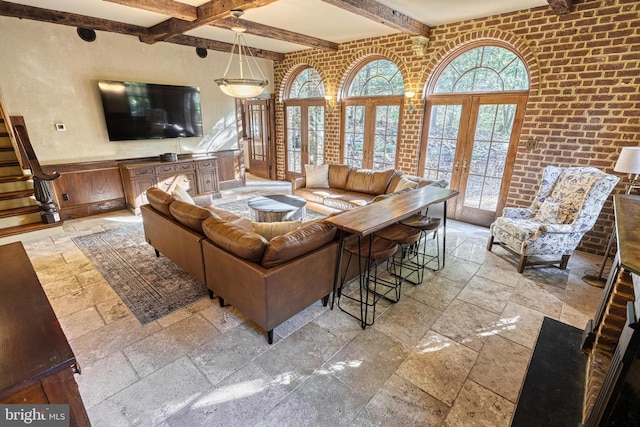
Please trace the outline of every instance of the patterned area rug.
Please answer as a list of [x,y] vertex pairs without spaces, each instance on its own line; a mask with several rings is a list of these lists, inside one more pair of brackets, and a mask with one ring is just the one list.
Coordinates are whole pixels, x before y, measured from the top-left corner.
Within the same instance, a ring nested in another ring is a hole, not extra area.
[[142,324],[146,324],[188,305],[208,295],[206,287],[198,282],[164,256],[156,257],[154,249],[145,242],[142,224],[130,224],[101,232],[73,238],[78,247],[82,250],[130,310]]

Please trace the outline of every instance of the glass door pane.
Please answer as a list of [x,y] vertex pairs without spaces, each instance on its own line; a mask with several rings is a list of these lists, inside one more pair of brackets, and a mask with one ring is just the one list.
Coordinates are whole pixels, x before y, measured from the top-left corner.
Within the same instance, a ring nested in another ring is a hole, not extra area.
[[372,168],[376,170],[391,169],[395,167],[399,123],[400,107],[397,105],[381,105],[376,107],[375,127]]
[[[473,148],[468,163],[469,173],[464,200],[464,206],[483,210],[496,211],[498,205],[508,151],[516,112],[517,104],[480,104],[474,134]],[[468,165],[465,159],[463,169]]]
[[251,145],[250,158],[253,160],[266,161],[267,148],[264,146],[267,142],[264,134],[263,111],[264,109],[262,105],[255,105],[249,105],[250,125],[249,131],[251,140]]
[[287,171],[289,172],[302,173],[302,152],[301,129],[301,106],[288,106],[286,110],[287,126]]
[[433,105],[430,112],[430,118],[427,141],[427,147],[423,175],[429,179],[436,180],[445,179],[451,183],[454,164],[461,121],[462,105]]
[[361,168],[363,163],[364,141],[365,105],[347,105],[345,112],[344,152],[344,163],[354,167]]
[[313,165],[319,165],[324,163],[324,151],[325,131],[324,106],[308,106],[308,140],[307,157],[306,162]]

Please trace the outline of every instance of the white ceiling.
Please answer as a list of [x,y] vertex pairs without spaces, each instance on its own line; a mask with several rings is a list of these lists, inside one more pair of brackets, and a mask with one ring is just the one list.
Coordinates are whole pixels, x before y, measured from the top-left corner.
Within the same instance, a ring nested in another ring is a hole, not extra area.
[[[318,0],[279,0],[266,6],[247,10],[242,19],[339,43],[366,38],[393,34],[399,31]],[[377,0],[381,3],[427,25],[434,26],[475,18],[480,18],[520,10],[544,6],[548,7],[548,0]],[[10,0],[15,3],[95,17],[147,27],[157,24],[169,18],[167,16],[100,0]],[[295,44],[246,34],[245,39],[250,47],[285,53],[304,49],[308,47]],[[231,43],[235,35],[232,31],[208,26],[185,33],[189,35]],[[198,6],[207,0],[182,0],[182,3]]]

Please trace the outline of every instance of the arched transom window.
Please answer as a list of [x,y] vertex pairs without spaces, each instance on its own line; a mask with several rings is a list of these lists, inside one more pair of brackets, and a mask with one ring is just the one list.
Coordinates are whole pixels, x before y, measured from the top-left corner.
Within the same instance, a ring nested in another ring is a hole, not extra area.
[[404,81],[398,66],[390,60],[382,58],[374,58],[357,69],[353,76],[348,82],[344,104],[343,161],[351,166],[378,170],[396,167],[396,154],[402,102],[404,91]]
[[440,75],[433,91],[434,94],[439,93],[493,92],[528,90],[529,86],[529,77],[525,66],[518,56],[509,50],[498,46],[483,46],[463,53],[450,62]]
[[288,88],[285,103],[285,128],[287,145],[286,154],[286,179],[290,179],[303,173],[304,164],[318,165],[324,163],[325,135],[325,91],[321,76],[316,69],[309,67],[304,67],[296,74]]

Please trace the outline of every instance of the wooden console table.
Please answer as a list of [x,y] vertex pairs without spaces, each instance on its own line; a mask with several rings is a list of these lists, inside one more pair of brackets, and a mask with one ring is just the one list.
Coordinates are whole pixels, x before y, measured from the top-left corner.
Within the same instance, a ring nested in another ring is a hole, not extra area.
[[141,162],[126,162],[121,164],[120,168],[127,206],[134,214],[139,214],[139,207],[147,202],[146,191],[149,187],[156,186],[164,191],[171,192],[178,185],[185,189],[189,194],[197,194],[210,193],[215,197],[220,197],[218,177],[218,160],[216,156],[205,156],[199,157],[195,156],[177,160],[173,162],[147,161]]
[[[344,246],[344,233],[354,234],[360,237],[368,236],[390,225],[398,222],[434,204],[444,203],[444,212],[442,221],[443,227],[443,247],[446,248],[446,208],[448,200],[459,195],[458,191],[443,188],[435,186],[426,186],[385,199],[330,217],[324,220],[340,230],[340,236],[338,254],[334,275],[334,282],[331,308],[333,309],[339,280],[342,269],[342,253]],[[445,265],[445,255],[443,250],[443,268]]]
[[69,404],[70,426],[89,426],[90,422],[87,415],[74,378],[74,373],[79,373],[79,368],[74,355],[44,292],[22,244],[20,242],[0,246],[0,257],[3,261],[3,273],[0,277],[0,293],[3,297],[0,301],[0,404]]

